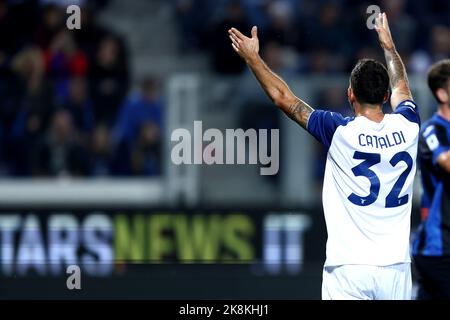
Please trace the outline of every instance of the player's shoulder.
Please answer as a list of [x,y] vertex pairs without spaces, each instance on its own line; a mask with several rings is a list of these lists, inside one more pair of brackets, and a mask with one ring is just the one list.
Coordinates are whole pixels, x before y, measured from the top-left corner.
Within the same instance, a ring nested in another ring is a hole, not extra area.
[[412,100],[403,100],[398,104],[393,113],[395,115],[399,115],[410,122],[414,123],[420,126],[421,123],[419,109],[417,103]]
[[442,118],[436,113],[422,124],[420,132],[421,132],[421,135],[428,135],[434,132],[438,131],[441,133],[446,132],[450,132],[450,122],[447,121]]
[[328,123],[326,124],[331,124],[335,127],[341,126],[345,126],[356,118],[353,116],[351,117],[342,115],[341,113],[334,111],[319,109],[317,109],[312,112],[310,119],[313,118],[321,118],[323,122]]
[[338,112],[331,111],[319,109],[315,109],[311,114],[308,120],[307,124],[307,128],[308,132],[312,135],[327,148],[329,148],[332,140],[337,129],[350,123],[351,123],[354,117],[345,117]]
[[429,131],[433,129],[437,122],[436,121],[436,120],[434,116],[422,123],[420,131],[422,133],[426,132],[424,131]]

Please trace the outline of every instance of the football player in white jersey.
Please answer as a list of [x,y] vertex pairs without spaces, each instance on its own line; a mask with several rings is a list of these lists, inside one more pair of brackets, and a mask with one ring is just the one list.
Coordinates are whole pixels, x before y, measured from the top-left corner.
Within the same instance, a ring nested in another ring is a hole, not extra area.
[[[352,71],[348,91],[348,100],[356,116],[347,118],[335,112],[314,109],[293,94],[285,82],[272,71],[259,56],[259,43],[256,26],[251,29],[251,37],[247,37],[234,28],[229,30],[232,48],[244,59],[266,93],[279,108],[321,142],[328,150],[323,189],[323,205],[328,235],[322,286],[322,299],[411,299],[411,275],[409,249],[410,219],[413,181],[416,169],[416,160],[420,120],[416,104],[412,100],[405,69],[393,42],[385,12],[377,17],[375,27],[386,58],[387,69],[378,61],[366,59],[360,60]],[[381,106],[389,97],[390,84],[390,102],[394,113],[384,114]]]

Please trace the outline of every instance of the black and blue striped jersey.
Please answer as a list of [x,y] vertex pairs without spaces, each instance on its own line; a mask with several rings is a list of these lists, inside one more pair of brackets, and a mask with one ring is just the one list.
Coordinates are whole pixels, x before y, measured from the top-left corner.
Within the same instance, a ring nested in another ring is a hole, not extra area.
[[446,172],[437,162],[438,157],[444,152],[450,151],[450,122],[437,114],[422,125],[419,143],[419,163],[421,171],[423,191],[422,198],[422,222],[418,230],[413,246],[413,255],[435,256],[450,255],[450,173]]

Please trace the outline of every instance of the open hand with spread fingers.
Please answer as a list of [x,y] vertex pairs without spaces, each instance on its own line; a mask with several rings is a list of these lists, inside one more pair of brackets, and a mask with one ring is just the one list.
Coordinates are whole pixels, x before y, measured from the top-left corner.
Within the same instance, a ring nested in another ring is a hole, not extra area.
[[229,36],[232,42],[232,46],[235,51],[248,63],[252,60],[258,57],[259,49],[259,41],[257,35],[257,27],[253,26],[251,30],[251,38],[244,35],[238,30],[236,28],[232,28],[227,32],[229,32]]
[[379,41],[383,49],[390,50],[394,49],[395,47],[391,34],[387,18],[386,13],[380,13],[376,19],[375,20],[375,29],[377,32],[379,37]]

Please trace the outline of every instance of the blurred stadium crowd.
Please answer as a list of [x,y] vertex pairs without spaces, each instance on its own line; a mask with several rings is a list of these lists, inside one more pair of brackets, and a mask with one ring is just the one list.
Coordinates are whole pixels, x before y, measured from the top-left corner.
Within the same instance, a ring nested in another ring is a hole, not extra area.
[[[252,26],[257,24],[261,48],[261,55],[270,67],[288,81],[300,75],[313,75],[325,78],[331,76],[348,75],[359,58],[370,58],[385,61],[379,46],[375,32],[368,30],[366,23],[371,12],[367,13],[367,8],[371,5],[377,5],[388,14],[391,28],[397,48],[407,67],[409,75],[417,74],[425,78],[427,69],[433,62],[450,57],[450,2],[446,0],[432,0],[428,1],[412,0],[379,0],[375,1],[347,0],[221,0],[215,1],[201,0],[175,0],[180,39],[179,52],[205,53],[209,60],[211,71],[221,78],[247,78],[249,72],[244,63],[232,50],[227,36],[223,36],[232,25],[248,36]],[[264,96],[260,90],[250,93],[250,87],[236,91],[242,100],[238,109],[242,127],[271,128],[279,126],[274,121],[279,113],[266,99],[246,98],[244,96]],[[337,86],[329,84],[312,92],[305,99],[316,107],[325,108],[350,116],[352,112],[348,105],[346,94],[347,83]],[[318,190],[320,190],[325,167],[326,152],[320,145],[315,144],[314,166],[311,170]],[[434,101],[424,108],[434,109]],[[383,111],[390,112],[391,109],[387,103]],[[243,87],[241,80],[238,87]]]
[[[164,108],[160,79],[153,77],[139,78],[139,90],[134,90],[134,81],[129,68],[130,61],[125,39],[97,21],[98,12],[107,7],[110,0],[73,1],[82,4],[82,30],[69,31],[66,27],[66,7],[70,1],[60,0],[0,0],[0,176],[152,176],[161,174],[161,137],[164,126],[163,120]],[[262,56],[274,70],[283,74],[337,74],[350,71],[356,59],[364,57],[383,60],[374,36],[370,36],[364,23],[367,19],[366,8],[371,4],[378,4],[388,13],[394,38],[410,73],[423,74],[432,62],[450,56],[450,2],[446,0],[415,1],[391,0],[365,2],[356,0],[326,1],[318,0],[171,0],[172,18],[178,27],[178,55],[206,55],[210,63],[210,71],[221,77],[246,75],[246,66],[231,49],[226,31],[231,25],[248,33],[252,25],[259,25],[262,42]],[[333,88],[320,95],[322,105],[347,113],[345,94],[341,88]]]
[[432,62],[449,56],[450,50],[450,3],[446,0],[417,1],[393,0],[372,1],[350,0],[327,1],[322,0],[175,0],[179,32],[183,35],[180,50],[205,50],[210,52],[213,70],[221,74],[239,74],[245,69],[244,63],[235,55],[230,55],[229,39],[222,36],[232,25],[248,34],[252,25],[258,25],[263,46],[262,51],[269,59],[280,52],[280,61],[276,64],[297,72],[326,73],[346,72],[351,70],[357,58],[382,58],[377,43],[373,41],[376,37],[371,37],[365,23],[369,15],[366,11],[369,5],[378,5],[389,14],[391,28],[398,50],[407,62],[410,72],[424,72]]
[[122,38],[96,21],[97,12],[107,5],[107,0],[85,1],[82,11],[82,30],[69,31],[66,26],[68,1],[14,1],[0,0],[0,162],[1,174],[16,176],[53,176],[158,175],[160,171],[160,142],[159,134],[162,123],[162,108],[157,82],[150,78],[142,80],[140,94],[129,93],[130,83],[128,54]]

